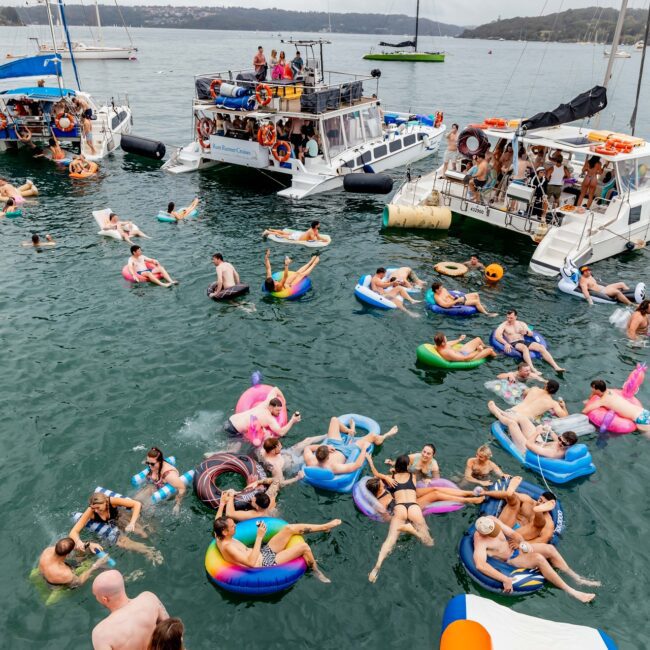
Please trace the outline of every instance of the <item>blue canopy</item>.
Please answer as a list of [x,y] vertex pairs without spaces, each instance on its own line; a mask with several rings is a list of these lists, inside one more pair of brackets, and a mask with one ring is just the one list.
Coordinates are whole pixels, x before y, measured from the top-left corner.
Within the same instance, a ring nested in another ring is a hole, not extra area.
[[3,91],[0,92],[0,97],[5,100],[26,98],[38,101],[57,101],[65,97],[70,97],[75,96],[76,92],[71,89],[60,89],[57,87],[40,87],[25,87]]
[[20,77],[41,77],[51,75],[61,76],[61,56],[58,54],[51,55],[39,55],[16,60],[0,65],[0,79],[8,79]]

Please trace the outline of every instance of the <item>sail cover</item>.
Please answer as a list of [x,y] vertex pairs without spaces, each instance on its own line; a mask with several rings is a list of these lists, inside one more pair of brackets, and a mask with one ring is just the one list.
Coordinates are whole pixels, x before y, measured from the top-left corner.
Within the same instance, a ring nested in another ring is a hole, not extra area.
[[23,58],[0,65],[0,79],[6,79],[32,77],[61,76],[61,56],[57,54],[55,55],[41,55]]
[[521,125],[521,129],[528,130],[560,125],[584,118],[590,117],[602,110],[607,106],[607,101],[606,88],[602,86],[594,86],[593,88],[579,95],[568,103],[560,105],[552,111],[548,112],[541,112],[528,119],[524,120]]
[[416,45],[414,41],[408,40],[410,41],[405,41],[395,44],[393,44],[385,42],[380,42],[379,45],[383,47],[401,48],[408,47],[415,47]]

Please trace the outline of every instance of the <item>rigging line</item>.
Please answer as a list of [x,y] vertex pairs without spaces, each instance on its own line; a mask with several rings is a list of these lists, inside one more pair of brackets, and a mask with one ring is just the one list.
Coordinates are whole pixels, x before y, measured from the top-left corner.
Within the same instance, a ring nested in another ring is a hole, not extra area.
[[646,20],[646,24],[643,41],[643,46],[636,92],[634,108],[630,120],[631,134],[635,135],[637,112],[639,103],[641,87],[644,69],[646,52],[650,30],[650,4],[649,2],[648,13]]
[[134,44],[129,30],[127,26],[123,15],[121,9],[118,4],[117,0],[114,0],[117,9],[123,24],[125,30],[129,39],[130,44],[132,48],[134,48]]
[[86,7],[83,1],[84,0],[80,0],[80,4],[81,4],[84,23],[85,24],[86,24],[89,30],[92,41],[96,41],[96,39],[89,21],[87,20]]

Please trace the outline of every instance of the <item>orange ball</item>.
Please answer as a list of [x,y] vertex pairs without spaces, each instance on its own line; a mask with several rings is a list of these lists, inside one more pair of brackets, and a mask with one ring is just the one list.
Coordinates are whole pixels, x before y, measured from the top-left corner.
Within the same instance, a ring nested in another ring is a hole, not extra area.
[[497,283],[504,275],[504,271],[503,267],[498,264],[494,263],[489,265],[485,268],[485,278],[487,282]]
[[442,636],[440,644],[440,650],[493,650],[493,646],[490,635],[486,629],[478,622],[470,620],[456,620],[447,627]]

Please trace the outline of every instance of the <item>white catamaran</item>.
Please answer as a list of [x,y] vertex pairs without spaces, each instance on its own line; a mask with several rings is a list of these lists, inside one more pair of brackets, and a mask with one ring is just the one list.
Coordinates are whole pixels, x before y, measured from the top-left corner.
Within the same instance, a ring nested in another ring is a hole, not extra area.
[[435,116],[384,112],[376,95],[364,92],[364,83],[378,86],[379,70],[370,77],[323,70],[323,46],[328,40],[287,41],[300,49],[309,51],[304,68],[293,75],[286,70],[271,70],[271,81],[266,80],[267,72],[244,70],[203,74],[195,77],[196,94],[192,108],[196,138],[192,143],[176,151],[163,168],[172,173],[188,172],[221,164],[249,167],[290,179],[290,186],[277,193],[281,196],[295,199],[341,187],[347,175],[379,172],[425,158],[436,151],[445,128],[440,113]]

